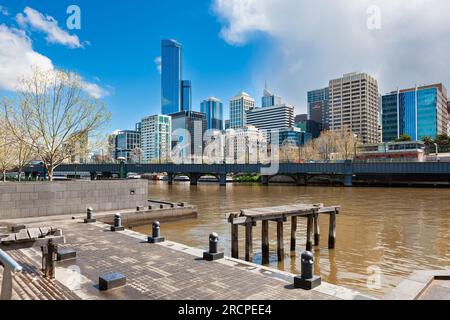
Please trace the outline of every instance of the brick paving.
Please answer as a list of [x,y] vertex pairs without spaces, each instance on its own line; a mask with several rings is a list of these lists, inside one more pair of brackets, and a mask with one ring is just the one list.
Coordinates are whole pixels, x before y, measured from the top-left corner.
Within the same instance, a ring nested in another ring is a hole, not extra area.
[[[304,300],[345,299],[366,298],[353,291],[325,283],[318,289],[307,291],[292,288],[292,275],[228,258],[214,262],[206,262],[201,259],[201,251],[168,241],[162,244],[149,244],[145,242],[146,237],[133,231],[111,232],[107,225],[101,223],[85,224],[77,220],[52,221],[52,225],[63,229],[63,233],[66,238],[66,243],[63,247],[75,249],[77,253],[76,260],[58,263],[59,269],[75,265],[80,268],[83,279],[80,290],[75,293],[83,299],[167,299],[210,300],[214,299],[233,300],[259,299],[268,300]],[[100,275],[119,271],[127,277],[127,283],[124,287],[105,292],[99,291],[96,287]],[[66,290],[60,290],[59,297],[64,298],[75,298],[73,293],[67,294]],[[34,265],[39,265],[37,253],[34,258]],[[46,298],[41,295],[35,295],[35,299]],[[26,259],[16,252],[16,258]],[[61,284],[55,281],[60,289]]]

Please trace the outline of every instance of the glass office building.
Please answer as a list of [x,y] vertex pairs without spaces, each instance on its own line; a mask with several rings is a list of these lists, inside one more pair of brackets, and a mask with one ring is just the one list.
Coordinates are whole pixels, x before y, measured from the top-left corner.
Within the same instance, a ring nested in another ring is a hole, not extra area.
[[187,80],[183,80],[182,83],[181,87],[182,93],[182,107],[181,111],[190,111],[192,108],[192,88],[191,81]]
[[281,105],[281,97],[275,95],[270,92],[266,89],[264,89],[263,93],[262,102],[262,106],[263,108],[277,106]]
[[390,142],[405,134],[409,135],[413,140],[417,141],[427,137],[436,138],[439,134],[448,134],[448,120],[447,95],[445,87],[441,84],[427,86],[409,89],[401,90],[387,94],[382,97],[382,108],[383,142]]
[[256,104],[254,99],[250,97],[247,93],[243,92],[239,92],[235,97],[231,98],[230,103],[230,128],[235,129],[244,128],[247,124],[247,111],[251,110],[251,109],[255,108]]
[[140,135],[139,126],[137,125],[135,130],[126,130],[118,131],[115,137],[115,159],[121,157],[125,158],[128,162],[132,160],[132,154],[135,149],[140,148]]
[[321,124],[324,130],[328,130],[329,126],[329,103],[328,105],[329,97],[329,89],[327,86],[326,88],[310,91],[307,93],[307,97],[308,115],[309,119],[317,123]]
[[182,92],[181,88],[182,80],[182,45],[175,40],[168,39],[170,40],[162,40],[162,48],[161,57],[162,61],[161,86],[162,91],[161,100],[161,104],[162,106],[161,111],[163,115],[166,115],[178,112],[181,110],[182,97],[181,96]]
[[213,129],[218,130],[223,130],[223,104],[218,98],[211,97],[201,102],[201,109],[200,111],[206,115],[206,126],[209,131]]
[[203,152],[203,136],[206,130],[206,116],[204,113],[192,111],[180,111],[182,112],[175,113],[171,115],[172,121],[172,150],[179,144],[186,144],[186,149],[180,149],[178,156],[183,158],[190,157],[194,159],[201,159]]

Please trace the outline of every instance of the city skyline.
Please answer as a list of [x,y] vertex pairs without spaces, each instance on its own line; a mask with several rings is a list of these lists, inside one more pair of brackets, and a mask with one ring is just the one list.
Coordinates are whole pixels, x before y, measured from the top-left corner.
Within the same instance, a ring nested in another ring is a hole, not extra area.
[[[237,1],[203,0],[188,5],[178,3],[179,10],[171,10],[173,2],[153,4],[137,2],[107,9],[108,15],[98,8],[102,5],[79,0],[82,17],[81,30],[67,30],[65,23],[69,2],[31,1],[18,1],[4,5],[6,14],[0,14],[2,46],[6,39],[15,39],[23,51],[30,52],[37,62],[48,66],[74,70],[82,75],[90,92],[94,95],[104,97],[113,114],[110,131],[132,127],[136,120],[148,115],[160,113],[160,82],[158,69],[161,65],[160,44],[161,39],[174,38],[181,42],[185,49],[185,72],[193,83],[192,102],[194,111],[199,111],[201,100],[214,95],[225,103],[240,89],[258,98],[267,81],[269,89],[284,97],[286,102],[296,107],[295,114],[306,113],[307,102],[306,97],[307,91],[326,86],[329,80],[347,72],[358,71],[369,73],[379,80],[381,94],[403,87],[441,82],[448,86],[450,73],[439,63],[440,59],[423,60],[422,49],[414,45],[401,48],[397,55],[370,53],[372,46],[393,49],[385,40],[387,34],[392,35],[392,27],[400,32],[395,38],[401,44],[408,44],[408,38],[402,39],[403,31],[420,27],[423,23],[415,23],[414,18],[419,14],[427,19],[434,16],[433,25],[415,34],[418,42],[422,40],[429,44],[441,35],[449,34],[450,25],[438,12],[444,12],[448,5],[436,2],[434,6],[426,6],[414,0],[409,7],[394,17],[392,13],[399,5],[396,0],[389,4],[373,1],[382,10],[383,23],[380,30],[368,30],[366,26],[368,3],[335,4],[327,6],[342,11],[351,7],[341,18],[330,18],[327,10],[320,9],[320,13],[331,19],[325,25],[333,23],[338,27],[335,36],[345,44],[349,44],[349,38],[345,31],[343,20],[351,15],[355,18],[352,23],[360,24],[356,39],[361,41],[361,48],[352,54],[355,63],[350,63],[345,55],[338,69],[329,66],[333,59],[322,54],[315,56],[325,40],[309,43],[304,34],[289,37],[292,51],[281,52],[286,46],[286,26],[281,23],[270,1]],[[170,15],[171,26],[164,22],[156,14],[147,28],[136,29],[128,18],[118,26],[113,26],[111,22],[123,16],[124,11],[139,22],[146,15],[159,12]],[[279,5],[283,12],[301,13],[314,12],[318,5],[301,3],[284,0]],[[423,61],[399,74],[398,69],[403,65],[397,60],[405,51],[410,61]],[[6,69],[1,69],[5,75],[0,87],[3,93],[11,95],[11,76]],[[39,19],[51,21],[50,16],[58,21],[57,28],[38,28]],[[433,46],[440,52],[449,52],[442,48],[445,42],[439,41]],[[193,19],[201,23],[186,29],[187,22]],[[27,61],[22,61],[15,70],[24,70]],[[10,47],[6,46],[0,54],[3,58]],[[223,118],[227,119],[229,110],[225,106]],[[104,21],[105,28],[96,28],[100,21]],[[236,16],[234,9],[239,9],[243,16]],[[313,22],[306,20],[307,27],[314,27]],[[290,72],[290,81],[285,81],[286,74]],[[329,46],[341,47],[333,41]],[[316,68],[314,73],[306,73],[312,68]],[[194,36],[193,27],[200,37]],[[324,34],[326,40],[332,35]],[[280,60],[281,53],[287,56]],[[407,24],[399,23],[402,18]],[[318,66],[319,58],[323,65]],[[280,64],[276,61],[287,61]]]

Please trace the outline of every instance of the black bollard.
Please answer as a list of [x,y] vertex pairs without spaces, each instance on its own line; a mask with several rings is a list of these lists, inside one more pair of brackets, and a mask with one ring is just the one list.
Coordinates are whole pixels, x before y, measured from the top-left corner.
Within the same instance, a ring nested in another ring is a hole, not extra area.
[[159,221],[155,221],[152,225],[152,236],[149,236],[148,238],[148,242],[153,244],[156,243],[160,243],[165,241],[165,238],[160,236],[160,223]]
[[222,252],[218,252],[218,244],[219,238],[218,234],[214,232],[210,234],[209,239],[209,252],[204,252],[203,255],[203,260],[212,261],[218,260],[224,258],[224,253]]
[[114,219],[114,224],[115,225],[111,226],[111,231],[115,232],[118,231],[123,231],[125,229],[122,225],[121,220],[121,215],[120,213],[116,213]]
[[93,210],[91,207],[87,209],[87,217],[88,218],[84,219],[84,223],[92,223],[96,222],[96,219],[93,218]]
[[314,266],[314,257],[312,253],[308,251],[304,251],[301,256],[301,276],[295,277],[294,280],[294,288],[300,288],[306,290],[310,290],[315,288],[321,285],[321,277],[314,276],[313,270]]

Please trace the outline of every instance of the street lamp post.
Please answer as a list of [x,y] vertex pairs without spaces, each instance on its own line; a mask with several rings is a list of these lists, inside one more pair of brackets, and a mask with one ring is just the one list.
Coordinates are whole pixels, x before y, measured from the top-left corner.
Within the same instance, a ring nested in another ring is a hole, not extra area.
[[436,143],[434,143],[436,154],[436,162],[439,160],[438,155],[439,155],[439,151],[438,144]]

